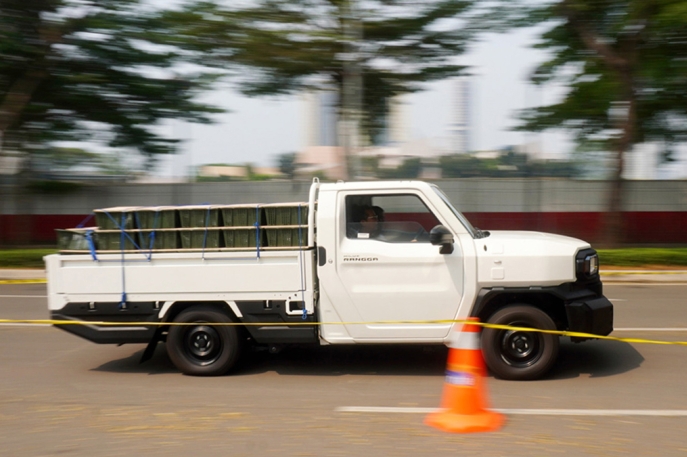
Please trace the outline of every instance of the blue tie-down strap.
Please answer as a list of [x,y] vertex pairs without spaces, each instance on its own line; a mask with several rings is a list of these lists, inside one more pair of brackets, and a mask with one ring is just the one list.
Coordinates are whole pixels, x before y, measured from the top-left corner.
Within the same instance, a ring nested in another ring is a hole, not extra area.
[[94,213],[91,213],[81,222],[78,224],[76,228],[83,228],[88,221],[94,217]]
[[120,249],[124,252],[124,242],[127,238],[132,244],[136,250],[141,250],[140,246],[136,242],[125,230],[126,212],[122,212],[121,226],[116,220],[109,212],[103,211],[108,217],[114,223],[116,228],[121,231],[120,245]]
[[[157,224],[158,223],[159,211],[156,211],[155,214],[152,231],[149,235],[149,252],[146,257],[148,261],[151,261],[153,252],[154,243],[155,243]],[[139,224],[137,219],[138,227],[140,227],[140,222]],[[143,237],[140,238],[143,239]]]
[[93,238],[93,231],[88,229],[85,233],[85,235],[86,241],[91,255],[94,261],[98,261],[97,254],[97,253],[95,245]]

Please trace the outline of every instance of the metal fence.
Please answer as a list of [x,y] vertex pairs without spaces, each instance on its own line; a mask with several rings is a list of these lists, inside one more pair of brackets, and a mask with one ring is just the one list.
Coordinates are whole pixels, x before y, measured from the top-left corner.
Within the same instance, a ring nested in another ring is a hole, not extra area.
[[[0,244],[23,243],[54,244],[54,229],[71,227],[77,224],[95,209],[118,206],[156,206],[202,204],[273,203],[307,200],[310,181],[253,181],[241,182],[173,184],[133,184],[87,185],[61,192],[25,194],[10,186],[0,186]],[[468,178],[434,181],[442,188],[454,205],[468,216],[472,222],[484,229],[519,229],[547,231],[576,236],[593,242],[600,237],[602,216],[605,209],[611,182],[562,179],[512,178],[508,179]],[[626,242],[653,244],[687,244],[687,181],[626,181],[623,209]]]

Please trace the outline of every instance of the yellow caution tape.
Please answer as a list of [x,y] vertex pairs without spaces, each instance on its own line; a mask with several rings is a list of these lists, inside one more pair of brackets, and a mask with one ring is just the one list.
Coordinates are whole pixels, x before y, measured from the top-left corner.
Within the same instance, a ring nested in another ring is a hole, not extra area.
[[0,285],[7,284],[44,284],[48,281],[44,278],[39,278],[37,279],[10,279],[0,280]]
[[[242,322],[211,323],[212,326],[263,326],[267,327],[284,326],[356,325],[363,325],[438,324],[469,324],[492,329],[531,332],[573,337],[607,340],[631,343],[687,346],[687,342],[681,341],[669,341],[634,338],[622,338],[579,332],[552,330],[546,330],[533,328],[494,324],[463,320],[418,320],[414,321],[399,321],[321,322],[255,322],[246,323]],[[0,319],[0,324],[49,325],[78,325],[101,326],[121,326],[125,327],[138,326],[190,326],[199,324],[195,322],[182,323],[178,322],[121,322],[99,321],[61,320],[46,319],[42,320],[28,319]]]

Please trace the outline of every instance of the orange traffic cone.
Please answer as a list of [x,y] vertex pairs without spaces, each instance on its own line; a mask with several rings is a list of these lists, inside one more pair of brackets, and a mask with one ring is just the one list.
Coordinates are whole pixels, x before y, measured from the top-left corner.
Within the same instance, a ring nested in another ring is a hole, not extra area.
[[[486,370],[480,347],[479,332],[479,326],[471,324],[465,324],[462,329],[455,327],[449,343],[449,351],[446,375],[441,405],[443,409],[429,414],[425,419],[426,424],[448,432],[462,433],[494,431],[500,428],[505,420],[503,415],[487,409],[488,405],[485,380]],[[478,322],[478,318],[470,318],[469,320]]]

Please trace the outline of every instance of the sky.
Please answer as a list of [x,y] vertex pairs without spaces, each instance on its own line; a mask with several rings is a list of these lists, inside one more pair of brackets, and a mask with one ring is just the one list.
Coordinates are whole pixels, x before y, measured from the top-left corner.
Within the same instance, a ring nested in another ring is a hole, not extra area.
[[[473,150],[490,150],[531,142],[549,158],[563,158],[573,149],[569,139],[564,133],[531,134],[511,131],[517,109],[554,102],[561,95],[560,88],[539,88],[527,83],[527,77],[545,56],[541,51],[530,48],[537,36],[534,30],[528,29],[506,34],[491,34],[475,45],[460,59],[460,63],[470,66],[471,114],[471,144]],[[211,93],[209,100],[231,111],[216,117],[217,123],[213,125],[203,125],[174,122],[169,127],[169,135],[184,140],[179,154],[163,159],[154,173],[160,176],[184,176],[190,167],[211,163],[250,164],[261,166],[276,166],[278,154],[300,151],[306,144],[306,111],[302,96],[276,98],[248,98],[226,89]],[[447,80],[428,85],[426,91],[409,95],[407,113],[410,140],[426,140],[430,142],[449,136],[449,127],[452,120],[451,104],[454,99],[452,82]]]

